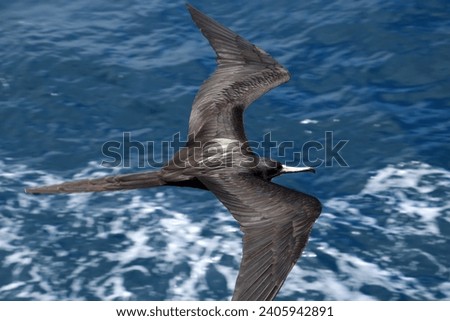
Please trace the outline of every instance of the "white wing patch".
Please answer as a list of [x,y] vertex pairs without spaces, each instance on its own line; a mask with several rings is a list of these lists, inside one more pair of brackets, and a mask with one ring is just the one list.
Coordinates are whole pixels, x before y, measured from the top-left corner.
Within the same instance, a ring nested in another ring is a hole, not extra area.
[[226,138],[217,138],[206,143],[203,148],[203,153],[206,157],[197,163],[200,165],[211,167],[216,167],[222,165],[224,165],[229,162],[233,162],[233,156],[236,152],[240,153],[241,147],[241,143],[239,140]]

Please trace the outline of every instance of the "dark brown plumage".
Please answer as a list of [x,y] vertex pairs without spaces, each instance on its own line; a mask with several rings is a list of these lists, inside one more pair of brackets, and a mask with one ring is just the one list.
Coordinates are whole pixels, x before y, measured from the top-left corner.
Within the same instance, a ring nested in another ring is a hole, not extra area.
[[194,21],[216,52],[218,67],[211,77],[204,82],[194,100],[189,123],[189,138],[186,147],[180,150],[168,164],[159,171],[113,176],[103,178],[70,182],[49,186],[28,188],[25,192],[37,194],[68,193],[110,191],[161,186],[175,186],[201,188],[211,191],[225,206],[239,223],[243,232],[243,256],[232,300],[273,300],[300,256],[307,242],[311,229],[321,210],[321,204],[316,198],[271,182],[272,177],[291,172],[313,171],[312,167],[298,168],[286,167],[275,161],[259,157],[249,148],[243,125],[243,113],[246,107],[269,90],[289,80],[289,73],[269,55],[235,33],[188,5],[188,9]]

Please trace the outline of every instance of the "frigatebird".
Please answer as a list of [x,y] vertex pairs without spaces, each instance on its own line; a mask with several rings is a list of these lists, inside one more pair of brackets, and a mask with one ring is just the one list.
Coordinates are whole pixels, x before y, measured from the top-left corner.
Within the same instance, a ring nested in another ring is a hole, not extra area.
[[27,188],[26,193],[43,194],[112,191],[163,186],[177,186],[198,188],[212,191],[238,222],[243,233],[243,254],[232,300],[273,300],[305,247],[312,227],[321,212],[321,203],[314,197],[271,182],[272,178],[285,173],[315,171],[310,167],[289,167],[271,159],[259,157],[249,146],[244,130],[243,113],[247,106],[268,91],[291,79],[288,71],[268,54],[240,36],[188,4],[188,8],[193,20],[216,52],[218,66],[214,73],[203,83],[194,100],[189,122],[188,142],[161,170],[67,182],[55,185]]

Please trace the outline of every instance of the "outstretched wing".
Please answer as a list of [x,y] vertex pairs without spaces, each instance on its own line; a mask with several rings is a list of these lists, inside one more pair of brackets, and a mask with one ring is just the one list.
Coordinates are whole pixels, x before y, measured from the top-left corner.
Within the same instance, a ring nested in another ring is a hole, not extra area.
[[196,96],[192,108],[189,124],[189,139],[204,142],[217,138],[237,139],[243,143],[247,141],[244,130],[242,116],[244,109],[255,100],[271,89],[289,80],[289,72],[268,54],[232,31],[216,22],[188,4],[188,9],[194,21],[215,51],[217,55],[218,67],[212,76],[204,82]]
[[313,224],[320,214],[321,210],[321,204],[316,198],[264,180],[248,174],[236,174],[222,173],[212,177],[199,177],[200,181],[225,205],[239,223],[244,234],[243,239],[243,255],[234,293],[233,300],[273,300],[283,284],[286,278],[300,256],[308,240]]

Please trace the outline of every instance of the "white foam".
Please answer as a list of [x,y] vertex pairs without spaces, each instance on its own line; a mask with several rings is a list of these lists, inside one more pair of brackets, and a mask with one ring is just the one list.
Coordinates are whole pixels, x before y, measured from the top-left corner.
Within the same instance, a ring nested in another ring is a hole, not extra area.
[[5,257],[3,264],[7,267],[12,264],[18,263],[22,265],[29,265],[32,261],[32,257],[37,253],[26,249],[25,250],[18,252],[13,253]]
[[301,120],[300,123],[301,124],[317,124],[318,122],[317,120],[309,119],[303,119],[305,120]]
[[[405,163],[401,163],[395,166],[394,165],[390,165],[376,172],[376,174],[371,177],[362,191],[361,194],[370,194],[383,193],[393,189],[413,189],[420,193],[429,193],[433,191],[442,184],[447,187],[450,187],[450,173],[446,170],[438,168],[434,168],[427,164],[415,161],[413,162]],[[431,184],[422,184],[423,180],[432,175],[439,176],[441,180],[437,185]]]
[[147,258],[156,256],[157,254],[151,247],[147,245],[149,238],[147,234],[149,229],[143,227],[136,231],[131,231],[126,233],[127,238],[132,242],[126,249],[119,253],[106,253],[105,256],[107,258],[111,261],[116,261],[123,266],[139,258]]
[[[203,192],[180,189],[162,189],[157,191],[129,191],[122,193],[84,194],[38,197],[21,193],[7,200],[5,210],[16,213],[14,217],[0,215],[0,249],[7,252],[2,265],[15,271],[10,283],[0,287],[0,296],[37,300],[72,299],[85,299],[87,290],[92,297],[104,300],[150,299],[154,297],[175,300],[204,299],[204,293],[213,294],[220,290],[228,300],[234,287],[241,256],[241,235],[238,225],[223,206]],[[313,236],[300,261],[293,269],[278,298],[308,298],[315,293],[328,300],[370,300],[378,298],[364,293],[361,289],[368,286],[377,286],[390,293],[398,293],[419,299],[435,299],[436,290],[450,298],[450,283],[443,282],[428,288],[397,263],[405,248],[404,240],[412,236],[441,238],[438,220],[449,220],[449,198],[441,198],[436,195],[448,195],[450,172],[423,163],[414,162],[391,166],[375,171],[360,193],[324,200],[324,211],[315,226]],[[25,177],[33,176],[37,182],[61,182],[62,178],[42,172],[35,172],[23,166],[8,166],[0,161],[0,176],[12,184],[2,184],[0,190],[4,192],[15,191],[11,186],[20,186]],[[374,255],[370,242],[352,247],[327,242],[329,234],[338,232],[345,228],[345,238],[362,239],[382,235],[394,242],[392,247]],[[26,224],[22,220],[31,214],[45,217],[55,215],[60,219],[46,222],[36,227],[46,232],[50,237],[42,244],[28,244],[23,235]],[[419,247],[407,252],[413,257],[422,256],[438,273],[447,274],[448,264]],[[93,244],[69,265],[63,263],[71,254],[72,248],[57,243],[76,240],[80,245]],[[207,278],[211,264],[226,282],[226,289],[211,289]],[[89,164],[79,178],[89,177],[93,173],[102,173],[95,164]],[[152,282],[159,276],[168,281],[165,295]],[[332,259],[337,268],[331,268],[321,261],[325,255]],[[205,198],[204,202],[188,199],[192,194],[196,198]],[[65,272],[65,280],[54,279]],[[138,279],[130,284],[130,275]],[[198,214],[209,208],[209,214]],[[78,231],[84,232],[74,239]],[[374,215],[374,209],[381,211]]]
[[439,189],[440,190],[446,189],[448,195],[450,190],[450,172],[444,169],[436,168],[424,163],[418,162],[411,162],[409,163],[402,163],[396,166],[390,165],[383,169],[376,172],[369,180],[361,192],[359,196],[371,195],[381,199],[391,206],[389,223],[392,225],[389,230],[397,233],[401,229],[406,228],[403,226],[396,226],[397,216],[405,216],[414,220],[418,220],[423,224],[420,228],[408,226],[408,231],[418,235],[429,234],[439,234],[440,232],[438,227],[437,218],[441,218],[450,222],[450,216],[448,211],[450,208],[450,202],[446,199],[437,198],[431,194]]

